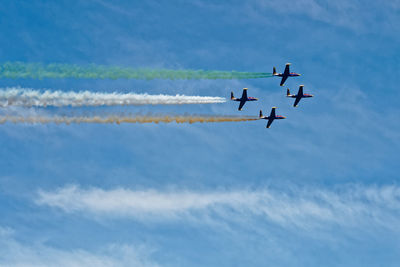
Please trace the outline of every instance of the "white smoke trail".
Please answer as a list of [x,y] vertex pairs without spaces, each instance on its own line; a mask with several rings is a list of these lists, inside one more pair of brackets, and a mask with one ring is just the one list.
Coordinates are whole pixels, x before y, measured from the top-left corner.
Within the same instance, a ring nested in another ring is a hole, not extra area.
[[49,90],[42,92],[37,90],[17,88],[7,88],[0,91],[0,107],[16,106],[29,107],[40,107],[53,106],[57,107],[68,106],[76,107],[85,106],[104,106],[127,105],[170,105],[193,104],[203,104],[222,103],[226,102],[226,98],[205,96],[165,95],[156,95],[125,93],[99,93],[87,91],[76,92],[50,91]]

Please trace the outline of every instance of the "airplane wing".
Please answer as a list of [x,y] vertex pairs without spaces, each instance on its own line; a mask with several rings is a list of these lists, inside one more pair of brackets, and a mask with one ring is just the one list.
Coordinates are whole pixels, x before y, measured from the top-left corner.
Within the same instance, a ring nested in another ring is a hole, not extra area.
[[305,86],[301,85],[300,84],[299,90],[297,95],[302,96],[303,96],[303,87]]
[[284,72],[285,75],[289,74],[290,70],[290,66],[289,68],[290,64],[288,64],[290,63],[286,64]]
[[289,76],[284,74],[282,77],[281,81],[280,86],[283,86],[288,77]]
[[242,98],[242,99],[246,99],[247,101],[247,89],[243,89]]
[[271,125],[274,120],[273,118],[270,118],[268,121],[266,128],[270,128]]
[[276,107],[273,107],[271,110],[270,116],[269,117],[275,118],[276,114],[275,111]]
[[240,111],[246,102],[246,100],[243,100],[243,97],[242,100],[240,102],[238,110]]
[[301,97],[299,97],[299,94],[296,98],[293,106],[296,107],[297,107],[297,106],[301,99]]

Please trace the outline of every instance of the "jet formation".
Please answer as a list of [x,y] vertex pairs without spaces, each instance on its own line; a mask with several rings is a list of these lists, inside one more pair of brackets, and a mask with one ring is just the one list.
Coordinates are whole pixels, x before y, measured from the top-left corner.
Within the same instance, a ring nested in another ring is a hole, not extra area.
[[[280,86],[283,86],[288,77],[296,77],[301,75],[301,74],[290,72],[290,67],[291,63],[286,63],[285,69],[283,73],[277,73],[275,67],[273,67],[273,76],[282,77],[280,84]],[[297,107],[299,103],[302,98],[309,98],[314,96],[303,92],[304,85],[299,85],[299,89],[297,94],[291,94],[288,87],[287,90],[286,97],[295,99],[293,107]],[[243,88],[242,97],[240,98],[235,98],[233,92],[231,92],[231,100],[240,102],[238,109],[240,112],[247,101],[257,101],[259,98],[252,97],[248,97],[247,94],[248,88]],[[270,128],[271,125],[274,120],[278,119],[278,120],[287,118],[284,116],[276,115],[276,107],[272,107],[271,111],[269,116],[263,116],[262,110],[260,110],[259,119],[264,119],[268,121],[266,127],[266,128]]]

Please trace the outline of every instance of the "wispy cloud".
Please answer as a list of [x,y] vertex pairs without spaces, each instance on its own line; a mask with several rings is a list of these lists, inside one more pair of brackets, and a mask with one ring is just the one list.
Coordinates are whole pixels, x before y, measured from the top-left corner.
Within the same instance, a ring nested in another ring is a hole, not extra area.
[[154,263],[147,259],[147,253],[145,248],[126,245],[119,245],[113,244],[95,252],[91,252],[80,249],[64,250],[48,246],[40,243],[28,244],[19,241],[15,238],[12,230],[8,228],[4,228],[0,227],[0,266],[22,266],[26,267],[31,266],[64,266],[68,267],[75,266],[98,266],[102,267],[113,266],[135,266],[142,267],[158,266],[158,264]]
[[313,19],[325,22],[339,25],[343,25],[354,26],[354,23],[358,23],[356,18],[348,15],[358,9],[357,8],[357,4],[354,2],[341,1],[337,2],[329,2],[321,3],[316,0],[302,0],[291,3],[280,3],[277,1],[261,1],[257,3],[261,6],[264,7],[272,8],[280,12],[285,12],[293,14],[303,14],[308,16]]
[[396,186],[371,186],[367,187],[354,185],[330,190],[318,188],[293,188],[283,191],[275,189],[251,190],[237,190],[229,191],[225,190],[200,192],[196,191],[170,191],[117,189],[105,190],[98,188],[83,189],[75,185],[61,188],[55,191],[39,191],[36,204],[60,209],[68,213],[78,213],[95,215],[99,217],[108,217],[127,218],[150,221],[181,220],[197,218],[213,218],[212,220],[234,221],[239,222],[244,218],[273,223],[286,228],[299,228],[306,229],[331,227],[329,226],[356,227],[373,225],[397,231],[400,220],[400,188]]
[[293,2],[265,1],[260,1],[250,2],[246,4],[247,8],[256,14],[260,17],[265,10],[273,10],[285,16],[290,15],[294,15],[305,16],[313,20],[323,22],[332,25],[347,28],[359,32],[369,32],[377,30],[384,31],[396,30],[396,26],[398,22],[396,11],[398,4],[392,1],[383,2],[369,1],[330,1],[308,0],[302,0]]

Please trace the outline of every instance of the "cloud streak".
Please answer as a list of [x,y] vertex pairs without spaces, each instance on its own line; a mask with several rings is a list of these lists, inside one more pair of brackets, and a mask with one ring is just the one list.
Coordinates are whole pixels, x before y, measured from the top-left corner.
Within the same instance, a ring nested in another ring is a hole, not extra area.
[[[370,1],[346,1],[342,0],[336,1],[304,0],[300,0],[292,3],[286,2],[283,3],[275,0],[271,1],[260,1],[256,0],[245,4],[262,17],[266,10],[273,10],[280,14],[285,16],[302,15],[316,21],[320,21],[331,25],[343,27],[359,32],[373,32],[377,30],[384,32],[393,34],[393,31],[397,31],[398,22],[397,15],[398,4],[393,1],[382,2]],[[381,20],[379,17],[386,18]]]
[[97,188],[84,189],[74,185],[64,187],[54,191],[46,191],[40,190],[35,201],[38,205],[53,207],[68,213],[74,213],[91,214],[100,217],[113,217],[155,221],[191,219],[202,216],[219,218],[225,221],[239,221],[243,218],[252,218],[279,225],[283,227],[308,229],[313,228],[322,228],[336,225],[344,227],[358,227],[374,225],[394,230],[399,230],[400,216],[400,188],[396,186],[371,187],[355,186],[350,186],[331,191],[317,188],[294,188],[283,192],[271,189],[202,192],[192,191],[162,191],[150,190],[138,191],[120,188],[109,190]]
[[40,107],[53,106],[57,107],[68,106],[76,107],[87,106],[105,106],[128,105],[171,105],[194,104],[203,104],[222,103],[226,102],[226,99],[221,97],[200,96],[170,95],[155,95],[128,93],[124,94],[120,93],[99,93],[87,91],[76,92],[48,91],[41,92],[36,90],[16,88],[7,88],[0,91],[0,107],[16,106],[31,107]]
[[16,240],[11,232],[7,227],[4,231],[0,226],[0,266],[22,266],[26,267],[35,266],[63,266],[67,267],[74,266],[98,266],[103,267],[122,266],[154,267],[159,265],[147,259],[147,253],[145,249],[140,247],[134,247],[129,245],[113,244],[104,247],[94,252],[81,249],[76,249],[66,250],[55,248],[39,243],[30,244],[25,244]]

